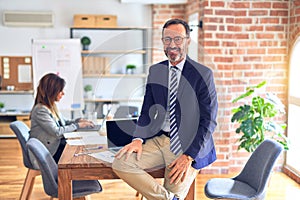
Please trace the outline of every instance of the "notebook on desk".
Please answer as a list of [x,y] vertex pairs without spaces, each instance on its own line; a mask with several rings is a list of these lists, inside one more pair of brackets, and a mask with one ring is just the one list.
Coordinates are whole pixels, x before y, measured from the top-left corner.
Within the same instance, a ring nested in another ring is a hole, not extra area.
[[137,119],[122,119],[118,120],[114,120],[106,121],[107,140],[108,150],[114,153],[118,152],[121,148],[132,141],[132,135],[135,130]]
[[78,128],[77,131],[99,131],[101,127],[101,125],[100,124],[96,124],[96,125],[93,126],[95,127],[90,127]]

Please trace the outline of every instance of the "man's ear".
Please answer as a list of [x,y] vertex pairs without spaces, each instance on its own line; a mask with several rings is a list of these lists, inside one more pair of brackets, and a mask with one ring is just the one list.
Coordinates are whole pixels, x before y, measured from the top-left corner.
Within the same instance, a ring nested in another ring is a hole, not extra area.
[[187,43],[189,46],[191,42],[191,38],[189,36],[187,39]]

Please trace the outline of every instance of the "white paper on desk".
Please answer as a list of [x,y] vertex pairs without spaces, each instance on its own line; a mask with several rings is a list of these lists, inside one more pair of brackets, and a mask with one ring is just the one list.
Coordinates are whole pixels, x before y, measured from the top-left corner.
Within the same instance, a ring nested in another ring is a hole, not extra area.
[[76,132],[67,132],[69,133],[65,133],[63,134],[66,139],[71,138],[77,138],[82,137]]
[[112,163],[114,159],[114,154],[112,152],[108,151],[104,151],[100,152],[89,154],[91,156],[98,159],[102,160],[106,162]]
[[87,132],[81,131],[77,131],[79,132],[74,132],[64,133],[64,137],[67,139],[68,138],[79,138],[84,137],[99,136],[99,133],[96,131],[85,131]]
[[[107,138],[106,136],[102,136],[98,134],[96,135],[85,135],[80,139],[76,139],[72,140],[72,139],[67,140],[67,143],[70,145],[82,145],[99,144],[107,144]],[[81,136],[80,134],[79,136]]]
[[75,139],[73,140],[66,140],[67,144],[72,145],[70,146],[80,145],[84,145],[82,140],[80,139]]
[[107,138],[106,136],[102,136],[98,135],[99,136],[94,136],[82,137],[83,144],[85,145],[96,144],[107,144]]

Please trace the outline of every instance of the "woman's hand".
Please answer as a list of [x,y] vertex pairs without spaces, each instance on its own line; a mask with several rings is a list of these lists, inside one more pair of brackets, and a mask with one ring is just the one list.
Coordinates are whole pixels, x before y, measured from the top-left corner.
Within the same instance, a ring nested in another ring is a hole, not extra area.
[[82,119],[80,120],[79,120],[78,124],[79,128],[92,127],[94,127],[95,126],[93,122],[91,121],[86,120]]
[[91,122],[93,121],[89,120],[81,118],[81,120],[80,118],[78,122]]

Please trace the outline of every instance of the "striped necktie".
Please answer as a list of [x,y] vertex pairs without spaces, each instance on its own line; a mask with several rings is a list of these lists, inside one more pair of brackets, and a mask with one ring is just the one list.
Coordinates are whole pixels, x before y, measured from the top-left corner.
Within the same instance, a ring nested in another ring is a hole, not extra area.
[[177,90],[177,69],[179,69],[175,66],[172,66],[171,69],[171,73],[170,86],[169,90],[170,90],[170,114],[170,149],[176,156],[181,150],[181,145],[178,134],[178,129],[176,119],[176,115],[175,110],[176,106]]

